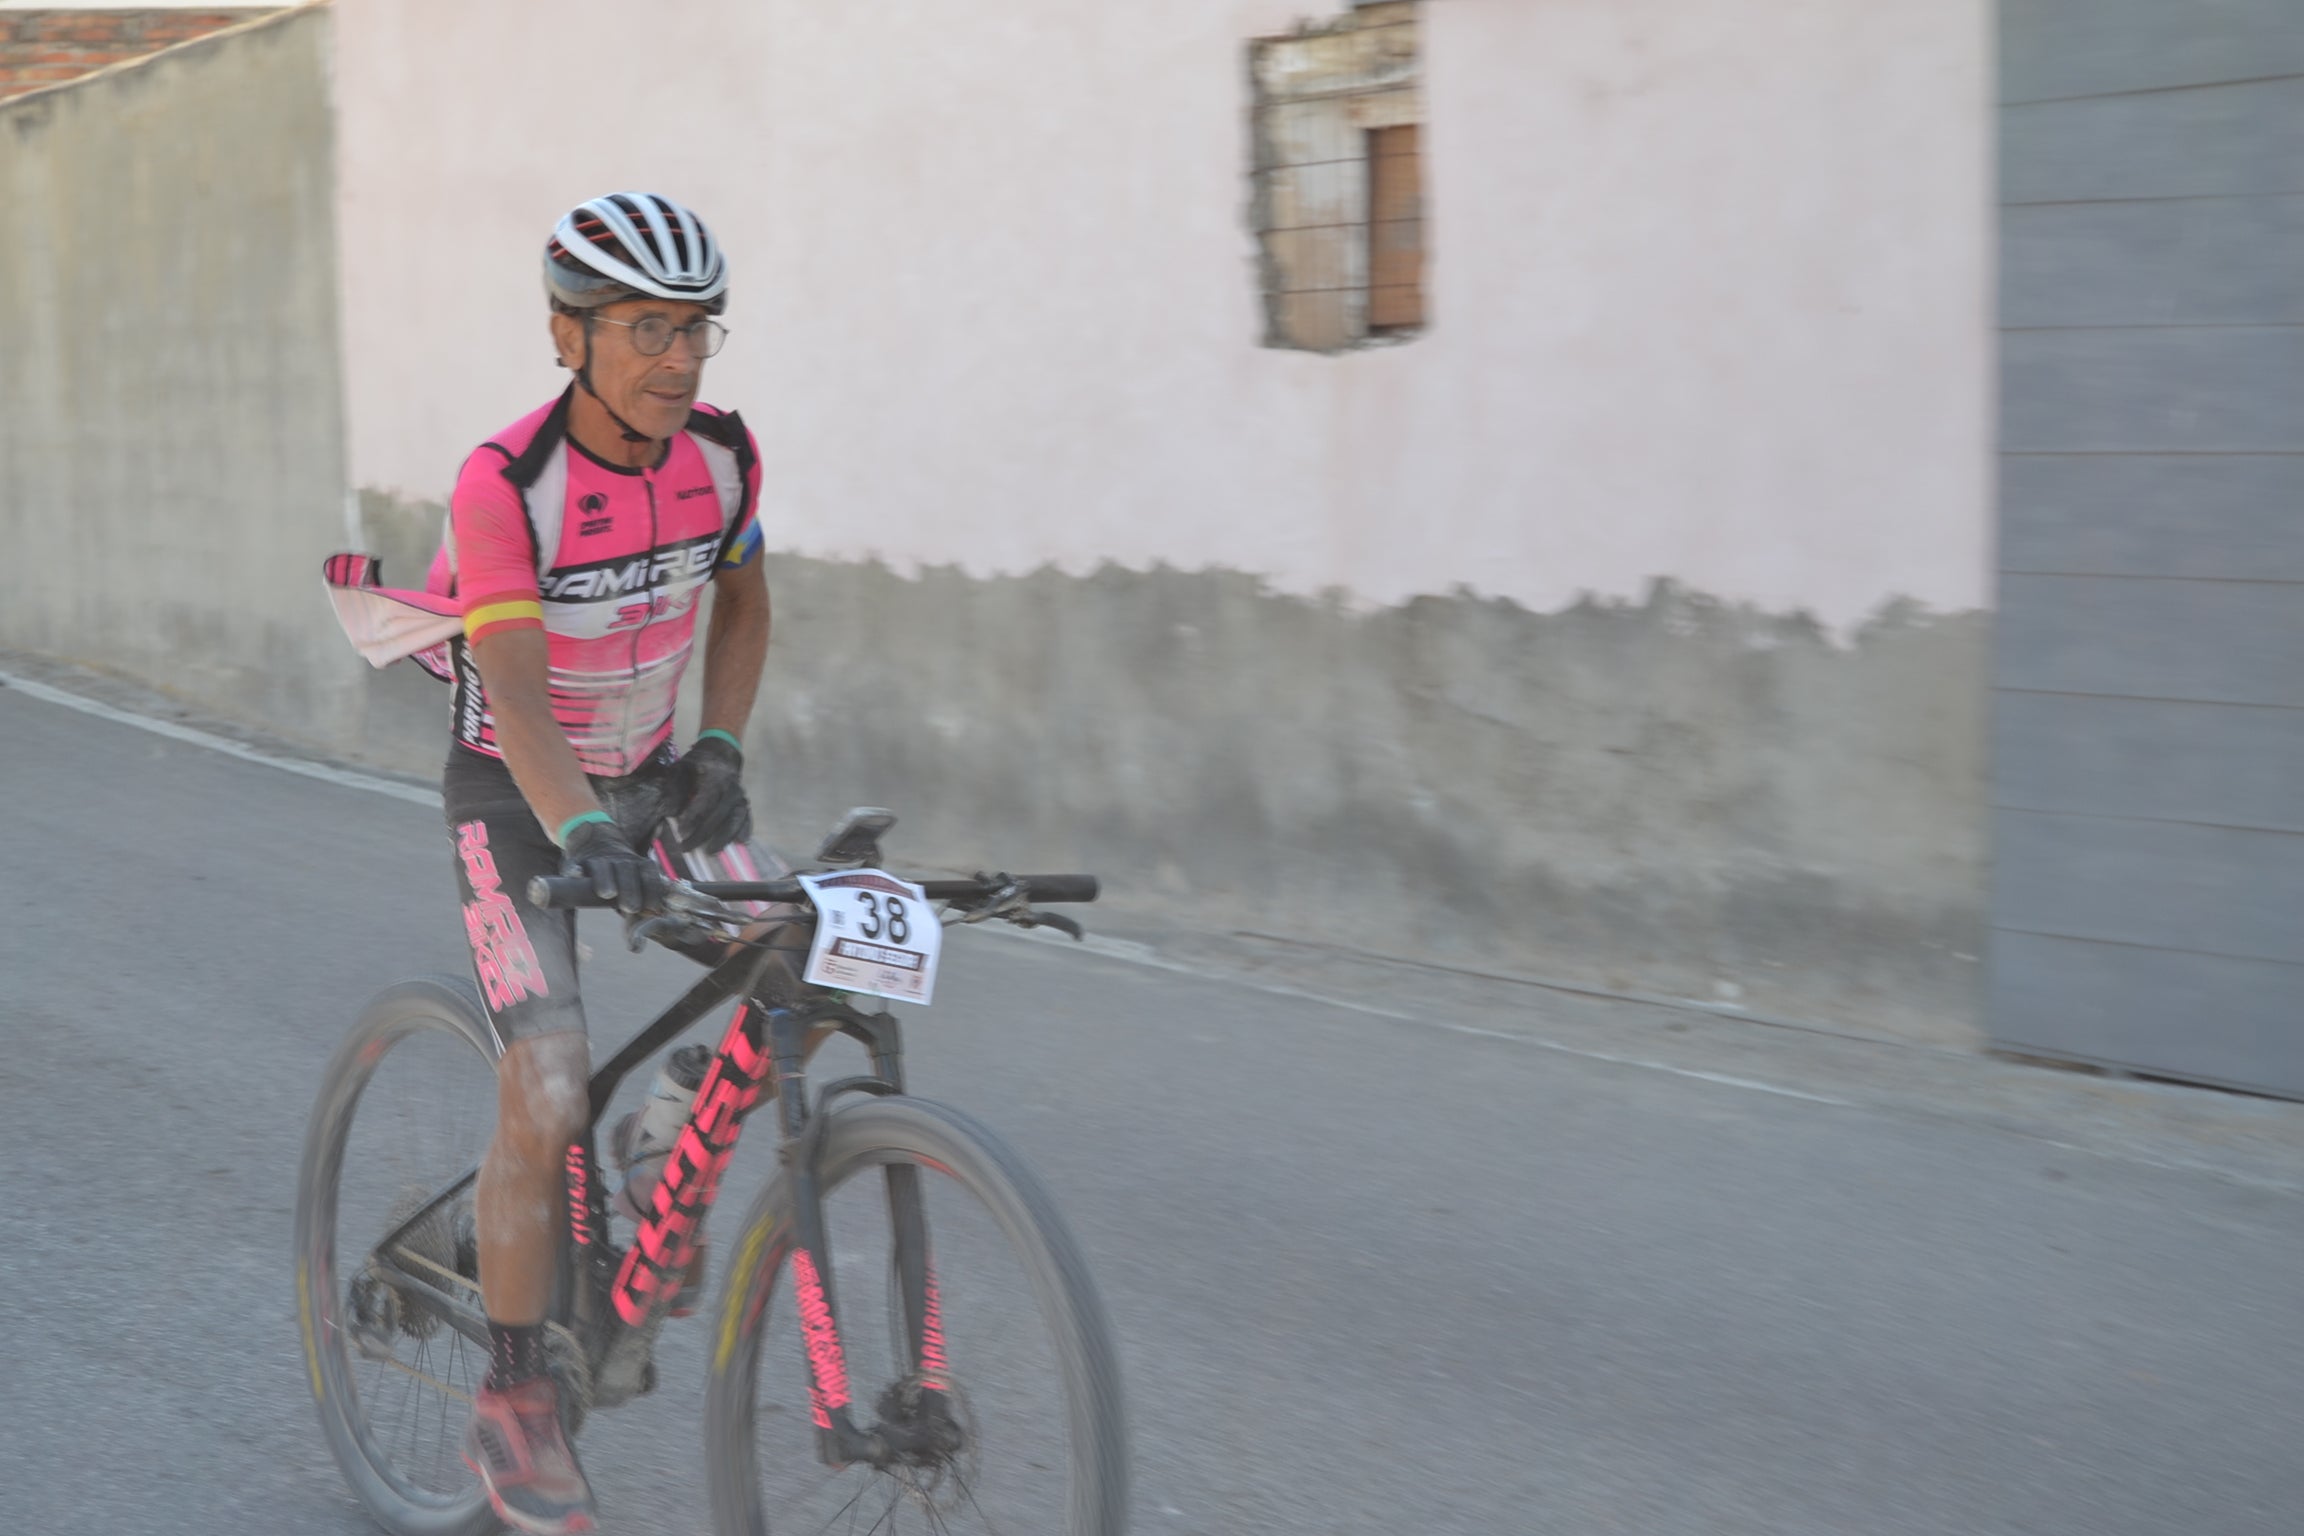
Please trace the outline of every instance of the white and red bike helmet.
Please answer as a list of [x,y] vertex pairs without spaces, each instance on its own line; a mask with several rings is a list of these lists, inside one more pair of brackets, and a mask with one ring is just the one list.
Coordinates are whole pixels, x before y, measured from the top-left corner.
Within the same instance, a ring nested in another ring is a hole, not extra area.
[[650,193],[620,192],[588,200],[562,216],[544,250],[544,280],[554,309],[578,313],[627,298],[644,297],[699,303],[715,316],[725,309],[728,273],[718,242],[700,217],[671,199]]

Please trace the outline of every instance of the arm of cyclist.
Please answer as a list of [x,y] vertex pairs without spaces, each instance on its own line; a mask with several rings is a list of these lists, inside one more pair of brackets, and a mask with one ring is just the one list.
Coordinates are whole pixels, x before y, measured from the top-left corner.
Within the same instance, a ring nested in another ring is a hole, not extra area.
[[750,838],[752,818],[741,780],[743,761],[740,745],[762,674],[771,630],[770,600],[761,564],[756,558],[715,573],[713,605],[705,642],[702,725],[698,738],[676,768],[679,824],[685,849],[712,852]]
[[546,831],[553,832],[577,816],[603,809],[550,706],[547,636],[541,628],[496,629],[474,642],[473,653],[479,667],[498,745],[512,776]]
[[628,841],[600,805],[573,750],[550,707],[547,639],[542,628],[505,628],[488,632],[473,644],[504,762],[538,820],[567,853],[568,871],[591,880],[596,895],[628,915],[658,907],[669,886],[666,876]]
[[499,749],[520,790],[547,832],[554,832],[574,816],[601,810],[572,746],[551,713],[549,655],[532,532],[520,494],[503,478],[500,454],[484,447],[465,460],[451,499],[450,536],[467,641],[478,666]]

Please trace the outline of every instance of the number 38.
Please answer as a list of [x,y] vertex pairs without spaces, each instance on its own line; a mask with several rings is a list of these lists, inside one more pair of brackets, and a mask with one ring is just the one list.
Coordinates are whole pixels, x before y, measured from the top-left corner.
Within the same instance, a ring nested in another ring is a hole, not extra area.
[[885,935],[889,943],[901,945],[909,939],[908,909],[902,898],[893,896],[883,898],[868,892],[858,892],[857,899],[867,916],[859,931],[867,939],[878,939]]

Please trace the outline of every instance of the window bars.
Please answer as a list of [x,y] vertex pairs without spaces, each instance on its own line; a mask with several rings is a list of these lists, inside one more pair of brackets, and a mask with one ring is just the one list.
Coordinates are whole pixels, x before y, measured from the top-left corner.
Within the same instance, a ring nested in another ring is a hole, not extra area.
[[1423,204],[1416,0],[1365,5],[1334,23],[1251,44],[1253,151],[1251,214],[1259,241],[1266,344],[1326,352],[1414,334],[1426,323],[1424,271],[1427,242]]

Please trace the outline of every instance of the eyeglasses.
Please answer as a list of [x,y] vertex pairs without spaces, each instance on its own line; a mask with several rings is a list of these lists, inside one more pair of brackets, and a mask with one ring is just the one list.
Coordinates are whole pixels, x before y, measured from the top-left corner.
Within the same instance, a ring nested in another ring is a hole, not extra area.
[[686,337],[691,355],[700,359],[712,357],[720,350],[729,333],[725,327],[711,319],[699,319],[685,326],[676,326],[660,316],[650,316],[636,322],[614,320],[589,314],[586,321],[620,326],[629,329],[634,350],[643,356],[659,356],[667,351],[676,335]]

